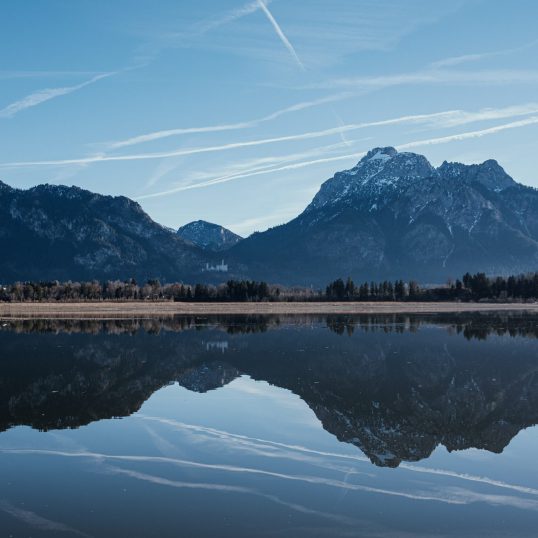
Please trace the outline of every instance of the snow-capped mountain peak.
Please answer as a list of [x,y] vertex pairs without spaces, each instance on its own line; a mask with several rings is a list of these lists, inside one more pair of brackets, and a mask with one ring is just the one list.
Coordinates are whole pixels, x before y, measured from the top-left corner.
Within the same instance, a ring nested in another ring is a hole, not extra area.
[[437,175],[437,172],[424,156],[412,153],[404,152],[400,153],[394,147],[379,147],[371,150],[363,157],[355,167],[349,170],[336,173],[334,177],[325,182],[309,207],[309,210],[332,205],[365,203],[378,205],[390,194],[418,180]]

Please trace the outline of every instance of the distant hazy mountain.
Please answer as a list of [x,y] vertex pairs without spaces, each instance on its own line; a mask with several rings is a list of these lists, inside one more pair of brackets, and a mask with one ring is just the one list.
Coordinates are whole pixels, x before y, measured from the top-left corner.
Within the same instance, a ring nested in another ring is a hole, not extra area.
[[494,274],[513,273],[538,269],[538,190],[514,182],[496,161],[489,160],[479,165],[468,165],[446,162],[435,169],[424,156],[411,153],[399,153],[393,147],[374,148],[352,169],[338,173],[323,184],[311,203],[302,214],[288,223],[251,236],[240,243],[230,251],[251,277],[281,282],[321,285],[339,276],[351,276],[357,279],[402,278],[416,278],[424,282],[443,282],[449,277],[456,277],[467,271],[483,271]]
[[102,196],[74,187],[43,185],[27,190],[17,190],[0,182],[0,282],[33,279],[123,279],[134,277],[138,279],[159,278],[170,280],[199,280],[200,270],[209,258],[197,247],[187,243],[174,233],[151,220],[138,204],[125,197]]
[[198,220],[189,223],[179,228],[177,233],[181,238],[194,244],[202,248],[213,251],[220,251],[225,250],[235,245],[243,239],[243,238],[229,230],[219,225],[202,220]]

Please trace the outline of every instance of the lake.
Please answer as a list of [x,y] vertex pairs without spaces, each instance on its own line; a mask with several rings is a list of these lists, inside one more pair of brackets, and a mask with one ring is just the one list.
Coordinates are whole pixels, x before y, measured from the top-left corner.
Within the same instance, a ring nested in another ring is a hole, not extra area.
[[7,320],[0,323],[0,524],[1,537],[258,537],[535,537],[538,524],[538,335],[538,316],[531,314],[479,313],[457,315],[267,316],[176,317],[133,320]]

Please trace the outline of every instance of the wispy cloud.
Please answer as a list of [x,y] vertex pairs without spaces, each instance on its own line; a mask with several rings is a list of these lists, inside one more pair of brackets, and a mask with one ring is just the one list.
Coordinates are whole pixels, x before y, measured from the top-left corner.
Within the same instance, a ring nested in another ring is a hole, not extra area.
[[238,130],[256,127],[262,123],[274,120],[286,114],[301,111],[310,108],[342,100],[351,97],[353,94],[349,92],[344,92],[312,100],[300,102],[290,106],[278,110],[272,113],[257,119],[234,123],[199,127],[189,127],[161,130],[139,135],[115,142],[111,142],[107,146],[109,150],[113,150],[121,148],[158,140],[170,137],[188,134],[211,133]]
[[182,161],[181,159],[173,160],[166,159],[161,162],[153,172],[143,188],[148,189],[152,187],[164,177],[170,173],[175,170],[180,166]]
[[[217,28],[249,15],[261,9],[263,9],[258,0],[253,0],[255,1],[249,2],[238,8],[230,11],[219,17],[212,20],[201,23],[198,26],[199,33],[204,33]],[[272,0],[266,0],[265,4],[268,5]]]
[[[183,30],[170,32],[160,28],[155,31],[149,31],[145,24],[140,32],[145,40],[138,48],[135,57],[135,63],[145,65],[151,63],[162,51],[170,48],[185,47],[192,47],[202,43],[206,46],[204,37],[211,32],[261,10],[258,0],[254,0],[244,4],[237,8],[221,13],[214,14],[211,18],[198,21]],[[268,4],[272,0],[267,0]]]
[[331,79],[298,87],[297,89],[334,89],[339,88],[371,90],[396,86],[411,85],[495,85],[534,84],[538,83],[538,70],[512,70],[508,69],[465,71],[427,69],[420,71],[387,75],[351,77]]
[[[461,111],[447,111],[433,114],[413,115],[359,124],[350,124],[330,129],[282,137],[242,142],[208,147],[184,149],[166,153],[119,156],[94,155],[86,158],[55,161],[8,163],[0,165],[4,167],[52,166],[75,165],[85,165],[98,162],[164,158],[147,183],[145,188],[150,188],[178,165],[165,162],[167,158],[269,144],[280,142],[310,139],[337,134],[373,126],[392,125],[402,123],[423,123],[438,128],[455,126],[480,121],[520,116],[538,112],[538,104],[530,104],[494,109],[483,109],[475,112]],[[225,171],[216,174],[206,173],[198,173],[189,178],[183,179],[181,184],[159,191],[138,196],[138,200],[163,197],[187,190],[205,188],[240,179],[263,176],[336,162],[357,161],[366,153],[362,151],[326,156],[322,155],[337,150],[347,144],[341,143],[329,145],[298,153],[258,159],[234,166]],[[507,130],[538,124],[538,116],[534,115],[528,118],[484,129],[413,141],[396,146],[402,151],[423,146],[434,145],[487,136]]]
[[7,70],[0,70],[0,80],[24,79],[41,78],[64,77],[97,76],[103,72],[87,71],[56,71],[50,70],[37,71]]
[[446,58],[433,62],[430,66],[434,68],[443,68],[458,65],[465,63],[474,62],[496,57],[508,55],[524,51],[530,49],[538,44],[538,39],[518,47],[489,52],[481,53],[468,54]]
[[[300,42],[301,48],[300,60],[302,64],[314,68],[333,64],[344,57],[366,50],[387,51],[397,45],[403,37],[415,31],[422,26],[431,24],[456,11],[466,4],[463,0],[455,0],[445,5],[431,5],[419,0],[409,0],[404,3],[392,0],[383,3],[382,16],[378,2],[372,1],[361,2],[359,10],[347,0],[332,0],[328,11],[326,1],[317,1],[311,0],[306,6],[292,2],[286,3],[286,26]],[[275,57],[273,44],[260,40],[259,24],[244,24],[240,32],[231,31],[213,35],[211,40],[198,40],[194,43],[184,36],[178,36],[177,46],[198,46],[248,57],[257,61],[264,60],[274,62]],[[196,26],[204,29],[218,27],[261,9],[256,1],[245,5],[234,12],[226,13],[213,21],[205,22]],[[272,16],[281,22],[272,9]],[[293,55],[286,44],[286,53]],[[268,7],[269,1],[265,0],[264,4]],[[289,33],[285,32],[289,42]]]
[[[198,171],[182,177],[181,183],[174,185],[174,188],[180,187],[197,188],[208,185],[204,183],[209,182],[212,184],[219,183],[243,177],[243,174],[249,174],[260,171],[271,170],[276,166],[280,166],[286,163],[303,160],[315,156],[319,157],[320,155],[329,154],[349,145],[361,141],[369,139],[364,137],[363,139],[344,142],[340,142],[323,146],[319,146],[306,151],[283,155],[279,155],[257,158],[239,162],[224,167],[220,167],[216,170],[203,172]],[[145,197],[144,195],[136,199],[141,199]],[[151,195],[146,195],[149,197],[154,197]]]
[[431,118],[430,125],[435,127],[446,128],[478,122],[518,117],[538,113],[538,102],[529,103],[498,108],[484,108],[477,111],[470,112],[462,110],[454,111],[454,113]]
[[[0,167],[6,167],[15,168],[41,166],[61,166],[66,165],[145,160],[187,156],[246,148],[286,142],[315,139],[367,128],[409,123],[419,123],[431,124],[438,128],[443,127],[445,121],[447,126],[461,125],[483,120],[502,117],[519,116],[536,112],[536,104],[500,109],[488,109],[471,112],[456,110],[425,114],[409,115],[383,120],[352,124],[314,131],[285,136],[235,142],[220,145],[178,149],[173,151],[122,155],[105,155],[101,154],[82,158],[36,161],[23,161],[0,164]],[[514,127],[506,127],[498,126],[497,130]]]
[[273,27],[277,35],[280,39],[294,60],[301,69],[306,70],[303,64],[289,40],[286,36],[270,11],[267,6],[265,0],[258,0],[258,4],[260,8],[264,13]]
[[358,152],[360,153],[349,154],[304,161],[286,165],[247,171],[238,174],[225,176],[219,176],[203,182],[187,185],[183,185],[166,190],[141,196],[136,198],[138,200],[161,197],[192,189],[204,188],[244,178],[271,174],[284,171],[295,170],[303,168],[326,163],[335,162],[360,158],[365,155],[365,152]]
[[22,111],[36,106],[55,98],[75,92],[98,81],[116,74],[116,72],[111,72],[97,75],[90,79],[82,83],[72,86],[45,89],[39,90],[23,98],[8,105],[4,108],[0,110],[0,118],[8,118],[13,116]]

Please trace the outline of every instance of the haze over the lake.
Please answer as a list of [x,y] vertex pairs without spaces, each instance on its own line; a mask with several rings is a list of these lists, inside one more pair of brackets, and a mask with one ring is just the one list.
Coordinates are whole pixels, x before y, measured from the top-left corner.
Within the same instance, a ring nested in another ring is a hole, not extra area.
[[0,110],[0,179],[14,187],[26,188],[40,183],[73,184],[100,193],[129,196],[138,200],[154,220],[174,228],[199,218],[221,224],[242,235],[290,220],[304,209],[323,181],[339,170],[352,167],[366,149],[388,145],[425,154],[435,166],[445,159],[473,164],[494,157],[515,180],[537,187],[535,140],[538,126],[537,2],[527,0],[508,3],[479,0],[455,0],[451,2],[403,1],[312,0],[308,2],[211,0],[142,2],[117,1],[49,2],[4,2],[1,9]]

